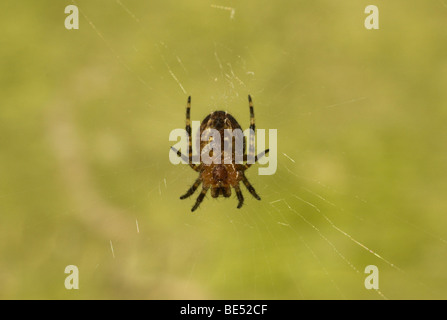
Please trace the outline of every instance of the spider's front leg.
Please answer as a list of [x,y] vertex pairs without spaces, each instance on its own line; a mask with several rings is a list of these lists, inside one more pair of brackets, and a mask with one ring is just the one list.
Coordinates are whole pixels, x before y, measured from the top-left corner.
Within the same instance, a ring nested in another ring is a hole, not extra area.
[[[248,163],[244,164],[244,170],[246,170],[251,167],[251,165],[255,163],[266,154],[269,153],[269,149],[267,149],[257,155],[255,158],[253,163]],[[246,154],[243,157],[243,159],[246,163],[248,160],[248,156]]]
[[200,176],[188,190],[185,194],[180,197],[180,199],[185,199],[191,196],[197,189],[202,182],[202,180]]
[[244,200],[244,198],[241,190],[239,186],[239,182],[238,184],[234,186],[234,190],[235,189],[238,200],[238,205],[237,207],[238,209],[242,207]]
[[200,172],[201,168],[201,166],[196,164],[192,163],[192,155],[191,155],[189,160],[185,155],[182,154],[180,150],[178,150],[173,147],[171,147],[171,151],[172,149],[184,162],[188,163],[191,168],[197,172]]
[[257,193],[256,193],[255,189],[248,180],[245,176],[246,175],[242,174],[242,182],[243,182],[245,186],[248,190],[253,196],[255,198],[258,200],[262,200],[261,199]]
[[210,187],[203,187],[201,192],[197,199],[196,198],[196,203],[194,205],[191,210],[193,212],[198,208],[200,204],[203,200],[209,188]]

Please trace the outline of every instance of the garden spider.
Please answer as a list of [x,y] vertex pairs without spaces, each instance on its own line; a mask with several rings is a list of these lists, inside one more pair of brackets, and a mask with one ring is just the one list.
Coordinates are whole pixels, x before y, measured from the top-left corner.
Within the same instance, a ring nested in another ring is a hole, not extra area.
[[[201,160],[200,164],[193,164],[192,159],[191,121],[190,119],[191,97],[189,96],[187,101],[186,116],[186,131],[188,135],[189,145],[189,157],[184,156],[180,151],[172,147],[170,148],[180,157],[185,160],[194,171],[199,172],[199,176],[194,183],[185,194],[180,197],[180,199],[185,199],[191,196],[202,183],[202,189],[191,211],[195,211],[203,200],[208,190],[211,189],[211,196],[215,198],[222,196],[227,198],[231,196],[231,188],[234,188],[238,199],[238,208],[242,207],[244,199],[240,186],[240,180],[257,201],[261,199],[246,177],[244,173],[252,164],[247,162],[247,159],[254,159],[254,164],[260,158],[270,151],[267,149],[254,157],[255,148],[254,145],[254,134],[250,134],[249,149],[249,158],[246,154],[245,138],[243,138],[243,160],[247,163],[237,164],[235,161],[235,153],[234,142],[232,145],[231,163],[225,164],[222,160],[220,164],[212,163],[206,164]],[[224,111],[215,111],[210,114],[201,122],[200,129],[200,137],[206,129],[214,129],[218,131],[223,142],[225,134],[223,130],[228,129],[234,130],[238,129],[242,130],[235,118],[231,115]],[[250,94],[248,97],[250,113],[250,129],[255,131],[254,109],[252,100]],[[201,151],[208,141],[200,141],[200,151]],[[224,143],[221,143],[221,153],[223,158],[224,152]]]

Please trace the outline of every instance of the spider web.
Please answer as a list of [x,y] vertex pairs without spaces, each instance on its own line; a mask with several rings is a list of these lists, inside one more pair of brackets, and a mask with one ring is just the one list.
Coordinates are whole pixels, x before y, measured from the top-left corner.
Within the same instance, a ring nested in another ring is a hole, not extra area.
[[[246,203],[243,210],[234,210],[235,201],[212,200],[208,195],[197,215],[191,216],[187,212],[192,203],[186,201],[176,205],[175,210],[163,205],[164,210],[156,210],[161,216],[172,209],[184,215],[183,220],[187,231],[183,233],[185,240],[179,251],[189,252],[189,256],[178,260],[182,270],[178,276],[183,278],[184,288],[179,290],[179,297],[191,297],[191,287],[206,287],[205,297],[246,298],[303,298],[320,296],[308,288],[313,285],[315,280],[317,291],[321,290],[322,297],[351,298],[360,296],[385,298],[389,297],[387,290],[375,290],[371,296],[363,292],[365,260],[369,264],[378,265],[380,269],[403,282],[416,282],[415,287],[427,291],[427,285],[418,281],[402,267],[390,253],[386,253],[386,244],[377,245],[370,237],[365,238],[355,228],[360,224],[363,229],[374,228],[390,221],[377,221],[374,217],[361,215],[354,210],[344,208],[338,202],[356,202],[358,208],[367,207],[371,201],[365,195],[343,194],[316,178],[304,176],[300,169],[299,144],[289,140],[288,144],[283,144],[280,137],[278,158],[279,165],[278,172],[272,176],[256,176],[257,167],[249,173],[263,198],[261,206],[255,202],[245,190]],[[257,57],[252,49],[248,55],[240,54],[228,44],[216,39],[208,52],[201,53],[207,62],[194,62],[194,67],[200,65],[205,80],[215,85],[207,85],[209,96],[201,97],[199,92],[193,91],[193,119],[199,120],[219,104],[232,112],[249,93],[257,97],[265,97],[268,90],[268,84],[249,63]],[[184,96],[191,94],[190,88],[199,88],[203,85],[192,75],[197,72],[188,66],[192,58],[171,47],[175,45],[162,40],[152,43],[160,58],[146,63],[151,66],[158,65],[155,78],[145,72],[137,71],[126,62],[119,50],[119,44],[110,42],[83,11],[84,18],[116,58],[116,62],[128,71],[128,75],[153,94],[153,81],[161,81],[167,89],[155,92],[164,100],[166,107],[164,114],[173,120],[162,122],[170,128],[173,124],[180,126],[183,114]],[[290,121],[299,123],[318,117],[318,113],[336,112],[336,108],[355,109],[370,98],[357,95],[319,107],[306,107],[307,113],[299,112],[295,120],[287,119],[288,107],[276,108],[275,101],[299,80],[294,79],[286,81],[273,91],[273,97],[265,102],[255,98],[255,108],[259,127],[267,128],[275,124],[281,137],[290,133],[280,128],[290,126]],[[194,181],[195,173],[179,166],[166,169],[164,157],[156,160],[155,164],[168,171],[159,179],[150,179],[138,187],[144,189],[150,185],[149,197],[157,197],[160,202],[174,201],[181,190]],[[227,11],[229,26],[237,16],[237,11],[233,7],[211,4],[209,11],[223,10],[222,15]],[[117,0],[116,4],[135,22],[135,28],[139,28],[141,19],[129,6]],[[216,251],[222,251],[222,259],[208,265],[205,257]],[[138,224],[145,220],[145,213],[135,209],[137,233],[141,233]],[[234,111],[237,119],[247,119],[248,110],[244,107]],[[406,228],[412,228],[414,233],[422,231],[400,216]],[[212,237],[205,230],[218,230],[217,235],[226,238],[222,240]],[[196,231],[201,235],[191,246],[188,239]],[[158,241],[170,243],[170,234],[162,234]],[[357,292],[353,293],[345,282],[358,284]],[[424,229],[432,237],[445,244],[445,240]],[[285,295],[281,286],[289,281],[294,285],[288,286]],[[208,103],[208,110],[199,107],[201,103]],[[139,53],[138,45],[133,45],[134,50]],[[111,254],[115,256],[111,240]],[[286,59],[294,59],[286,53]],[[303,260],[305,267],[298,266]]]
[[[308,93],[298,88],[306,81],[299,73],[282,80],[281,74],[292,65],[305,65],[296,51],[284,51],[284,47],[248,41],[244,46],[236,45],[232,39],[209,35],[202,43],[192,38],[188,47],[182,47],[164,30],[158,35],[146,28],[158,13],[146,14],[136,1],[118,0],[107,4],[112,16],[123,24],[121,33],[115,29],[98,6],[85,1],[71,1],[80,8],[83,36],[97,38],[97,50],[105,59],[97,71],[91,62],[74,77],[73,83],[87,82],[75,93],[64,92],[68,104],[48,119],[48,135],[71,206],[61,213],[79,224],[86,241],[78,240],[66,245],[67,256],[82,268],[85,279],[92,280],[92,287],[79,290],[84,297],[254,299],[365,298],[442,297],[442,288],[429,273],[445,265],[444,259],[435,267],[412,261],[416,256],[409,247],[407,236],[413,237],[411,245],[424,243],[434,251],[445,253],[447,242],[430,224],[382,205],[382,200],[360,186],[374,182],[372,175],[355,176],[340,167],[350,149],[337,147],[337,140],[329,139],[339,128],[320,128],[319,123],[336,124],[327,119],[334,117],[350,125],[348,118],[371,106],[372,97],[350,93],[330,94],[332,89],[322,86]],[[232,113],[245,130],[248,126],[248,94],[253,95],[257,128],[278,129],[278,171],[272,176],[257,176],[257,164],[246,173],[262,199],[259,203],[244,188],[245,205],[238,211],[234,191],[231,199],[213,199],[208,195],[196,213],[191,214],[190,209],[198,192],[187,201],[178,199],[196,179],[196,174],[186,165],[175,166],[169,163],[169,131],[184,126],[184,108],[187,96],[192,94],[191,120],[200,120],[219,107]],[[253,18],[247,10],[239,10],[236,2],[200,2],[190,8],[190,14],[204,12],[219,20],[235,37],[244,31],[238,21]],[[114,87],[124,85],[123,91],[113,97],[122,96],[119,104],[106,98],[110,88],[101,88],[101,82],[114,83],[99,74],[109,67],[113,70],[109,74],[119,79]],[[92,125],[86,118],[88,107],[102,99],[111,103],[111,107],[99,106],[99,111],[110,111],[112,115]],[[374,264],[380,269],[380,290],[366,290],[364,268]],[[277,73],[269,65],[261,69],[257,53],[261,50],[271,50],[273,63],[279,64]],[[175,6],[167,25],[181,15],[182,8]],[[88,85],[96,85],[97,94],[89,92]],[[333,100],[316,99],[318,93]],[[53,104],[60,105],[63,99],[61,95]],[[86,94],[76,102],[75,94]],[[346,184],[360,187],[356,192]],[[67,158],[71,169],[65,172]],[[425,258],[418,249],[419,260]],[[76,111],[77,103],[85,106]]]

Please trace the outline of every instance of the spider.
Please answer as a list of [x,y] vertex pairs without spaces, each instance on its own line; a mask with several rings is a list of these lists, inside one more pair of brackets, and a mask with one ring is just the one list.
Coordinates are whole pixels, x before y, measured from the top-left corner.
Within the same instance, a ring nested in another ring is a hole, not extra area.
[[[192,162],[192,150],[191,127],[190,115],[191,103],[191,96],[189,96],[187,101],[186,114],[186,130],[189,140],[189,158],[187,161],[190,167],[197,172],[199,172],[199,176],[194,183],[180,199],[185,199],[194,194],[198,187],[202,184],[202,189],[194,205],[191,210],[193,212],[197,209],[203,200],[208,190],[211,189],[211,195],[214,199],[220,196],[227,198],[231,196],[231,188],[234,188],[238,201],[237,209],[241,208],[244,202],[244,198],[240,186],[241,181],[256,200],[262,200],[246,177],[244,173],[253,164],[246,161],[254,158],[254,164],[260,158],[270,151],[267,149],[254,157],[254,134],[250,135],[249,158],[247,158],[246,152],[245,137],[243,141],[243,160],[247,163],[237,164],[235,161],[235,149],[233,146],[231,157],[231,163],[225,164],[223,160],[220,164],[213,163],[205,164],[201,158],[199,165]],[[222,140],[221,147],[222,161],[224,156],[224,130],[229,129],[233,130],[238,129],[242,130],[240,126],[234,117],[225,111],[215,111],[210,114],[201,122],[200,129],[200,137],[206,129],[214,129],[218,131]],[[250,128],[254,133],[255,127],[254,108],[251,96],[248,96],[250,115]],[[180,157],[187,159],[181,152],[173,147],[170,148]],[[206,142],[201,141],[200,150],[202,151]]]

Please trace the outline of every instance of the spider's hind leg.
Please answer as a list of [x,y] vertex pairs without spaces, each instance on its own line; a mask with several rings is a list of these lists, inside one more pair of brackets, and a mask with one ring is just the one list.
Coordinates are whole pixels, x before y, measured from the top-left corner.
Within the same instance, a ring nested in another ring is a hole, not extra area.
[[249,103],[250,117],[250,126],[249,126],[251,133],[249,136],[249,147],[248,145],[249,158],[252,159],[254,158],[255,148],[255,122],[254,111],[254,107],[251,96],[249,94],[248,96]]
[[187,101],[186,112],[186,128],[185,128],[188,138],[188,157],[184,155],[178,150],[172,147],[170,148],[180,157],[181,157],[184,162],[189,164],[192,169],[198,172],[200,171],[200,165],[195,164],[193,163],[192,154],[192,148],[191,127],[190,113],[191,105],[191,96],[189,96]]
[[[254,107],[252,99],[250,95],[248,95],[249,106],[250,114],[250,126],[249,126],[251,133],[249,136],[248,156],[244,154],[244,161],[254,161],[253,163],[249,163],[245,164],[245,169],[248,169],[252,164],[257,162],[259,158],[261,158],[270,151],[267,149],[256,156],[255,155],[255,124]],[[244,149],[245,151],[245,146]]]

